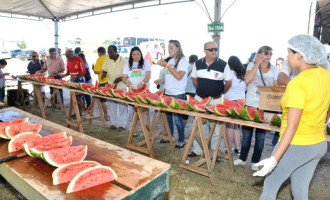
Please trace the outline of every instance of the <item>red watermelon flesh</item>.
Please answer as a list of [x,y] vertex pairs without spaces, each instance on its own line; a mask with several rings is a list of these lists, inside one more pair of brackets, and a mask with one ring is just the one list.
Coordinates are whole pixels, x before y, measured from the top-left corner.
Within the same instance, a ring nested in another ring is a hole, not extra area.
[[[174,107],[175,109],[184,110],[186,109],[186,101],[185,100],[177,99],[175,97],[174,102]],[[171,104],[172,106],[172,103]]]
[[163,90],[155,92],[154,94],[158,95],[160,97],[164,94],[165,90],[163,88]]
[[194,109],[195,111],[203,113],[206,112],[205,106],[203,105],[194,105]]
[[161,97],[156,94],[152,93],[146,93],[146,97],[145,100],[149,103],[147,104],[151,104],[157,106],[162,106]]
[[162,105],[165,107],[168,107],[169,108],[171,104],[172,101],[174,101],[174,98],[172,97],[168,97],[170,96],[163,95],[162,98],[161,103],[162,101]]
[[12,138],[16,135],[23,132],[32,132],[36,134],[38,134],[40,132],[42,125],[40,124],[35,124],[23,123],[21,124],[15,124],[7,126],[6,125],[5,132],[7,136],[7,137]]
[[216,115],[222,116],[226,116],[226,111],[228,108],[228,106],[220,104],[218,104],[214,107],[214,111]]
[[149,93],[148,94],[146,93],[139,93],[136,95],[137,97],[138,102],[145,104],[149,104],[148,103],[146,99],[146,98]]
[[44,152],[49,151],[54,149],[70,147],[72,143],[72,138],[71,136],[63,139],[59,139],[54,141],[52,141],[48,143],[44,143],[35,147],[31,148],[30,149],[30,155],[32,155],[34,157],[40,157],[40,155]]
[[119,97],[119,93],[124,93],[124,91],[119,89],[112,89],[110,90],[113,97]]
[[79,88],[84,91],[87,91],[88,88],[93,88],[94,86],[94,84],[88,83],[80,83]]
[[233,117],[240,118],[239,114],[240,114],[243,109],[243,107],[235,106],[234,107],[233,105],[231,114]]
[[133,89],[131,84],[130,86],[129,89],[130,92],[137,93],[142,93],[146,92],[147,88],[148,90],[147,86],[148,88],[147,84],[144,84],[142,88],[140,89]]
[[43,144],[51,143],[52,142],[65,139],[67,136],[66,137],[66,132],[60,132],[58,133],[52,134],[38,139],[33,141],[30,141],[24,144],[23,145],[23,150],[24,150],[26,154],[31,155],[29,156],[33,157],[30,152],[30,148],[32,148],[40,145]]
[[109,83],[105,85],[105,88],[111,88],[111,89],[115,88],[116,84],[111,84]]
[[258,110],[258,111],[253,120],[256,122],[263,123],[264,121],[264,114],[263,110]]
[[137,95],[135,94],[137,93],[128,92],[126,92],[122,95],[124,95],[125,99],[129,101],[134,102],[133,96]]
[[28,142],[37,140],[42,137],[41,136],[32,132],[25,132],[17,135],[11,139],[8,145],[8,152],[10,153],[22,150],[23,146],[23,144]]
[[28,122],[28,118],[21,118],[23,119],[19,119],[10,121],[0,122],[0,138],[7,139],[11,139],[6,135],[5,131],[5,128],[9,125],[17,124],[26,123]]
[[91,94],[97,94],[96,89],[99,87],[94,87],[90,88],[87,88],[87,92],[89,92]]
[[224,105],[233,106],[240,107],[244,107],[245,103],[245,99],[239,99],[235,101],[231,101],[227,99],[223,99],[223,103]]
[[61,148],[59,148],[48,151],[42,153],[42,159],[48,164],[55,167],[59,167],[69,163],[75,162],[79,162],[84,160],[87,154],[87,147],[85,144],[84,146],[80,145],[81,146],[76,146]]
[[56,185],[64,183],[69,182],[79,173],[84,170],[88,168],[97,166],[101,166],[102,165],[94,161],[82,161],[80,162],[75,162],[64,165],[63,166],[56,169],[52,174],[53,181],[53,185]]
[[213,105],[207,105],[209,106],[205,106],[206,111],[213,114],[215,111],[214,112],[215,106]]
[[239,115],[241,119],[249,121],[252,121],[254,118],[256,114],[257,110],[255,107],[251,107],[247,106],[245,107],[244,107]]
[[107,166],[98,166],[90,168],[89,168],[81,172],[73,178],[68,187],[66,192],[69,193],[75,192],[89,188],[102,184],[110,182],[116,179],[117,179],[117,175],[114,170]]

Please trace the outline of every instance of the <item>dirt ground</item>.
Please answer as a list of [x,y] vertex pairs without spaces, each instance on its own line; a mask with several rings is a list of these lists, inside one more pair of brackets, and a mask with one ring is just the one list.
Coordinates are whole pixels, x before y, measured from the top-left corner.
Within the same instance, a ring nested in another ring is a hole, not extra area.
[[[223,159],[215,165],[215,175],[216,185],[212,187],[208,178],[184,169],[180,174],[179,164],[185,149],[177,149],[172,153],[168,144],[161,144],[157,140],[154,145],[154,149],[155,157],[159,160],[171,164],[170,175],[170,191],[166,197],[171,200],[177,199],[181,200],[196,199],[200,200],[207,199],[247,200],[253,200],[258,199],[262,191],[264,177],[252,177],[253,172],[250,168],[251,166],[250,157],[248,158],[247,165],[235,167],[236,172],[232,174],[228,161]],[[328,153],[323,157],[318,165],[310,187],[309,196],[310,200],[324,200],[329,199],[330,177],[330,146],[328,142]],[[128,137],[128,130],[120,132],[109,129],[109,122],[105,130],[99,120],[94,120],[92,125],[88,125],[85,121],[83,125],[86,134],[118,146],[125,148]],[[0,184],[0,200],[17,199],[24,199],[9,183]],[[61,125],[65,126],[65,118],[61,111],[51,112],[51,109],[47,109],[47,116],[48,120],[55,122]],[[290,181],[287,181],[282,187],[278,194],[277,199],[284,200],[292,199],[290,185]],[[273,148],[271,142],[273,135],[267,132],[262,158],[268,158]],[[190,117],[187,124],[186,137],[188,138],[193,119]],[[27,109],[30,113],[31,104]],[[67,113],[68,105],[65,105]],[[177,140],[177,133],[174,138]],[[233,159],[237,159],[236,154]],[[65,102],[68,103],[68,98]],[[194,160],[193,158],[190,162]]]

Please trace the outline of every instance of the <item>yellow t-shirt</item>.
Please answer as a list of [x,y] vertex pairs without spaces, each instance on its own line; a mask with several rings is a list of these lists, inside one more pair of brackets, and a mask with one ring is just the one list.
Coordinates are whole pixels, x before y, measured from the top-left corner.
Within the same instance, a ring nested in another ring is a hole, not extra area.
[[326,116],[330,103],[330,72],[322,68],[318,67],[319,68],[310,69],[302,71],[297,77],[290,81],[281,100],[281,104],[283,112],[282,115],[282,123],[280,131],[280,140],[283,133],[287,126],[288,112],[288,108],[294,108],[303,109],[303,111],[299,123],[298,128],[291,142],[292,145],[313,145],[325,141],[325,122]]
[[[123,76],[123,70],[126,63],[126,61],[123,57],[119,56],[119,58],[115,61],[107,57],[102,67],[102,70],[106,72],[107,72],[108,79],[108,83],[113,83],[115,79]],[[122,81],[117,84],[117,89],[125,90],[126,88],[126,86]]]
[[105,54],[105,55],[100,56],[97,60],[95,65],[94,66],[94,70],[95,72],[99,72],[98,77],[99,84],[104,84],[108,82],[108,78],[106,77],[102,79],[101,77],[102,75],[102,66],[108,56],[108,55]]

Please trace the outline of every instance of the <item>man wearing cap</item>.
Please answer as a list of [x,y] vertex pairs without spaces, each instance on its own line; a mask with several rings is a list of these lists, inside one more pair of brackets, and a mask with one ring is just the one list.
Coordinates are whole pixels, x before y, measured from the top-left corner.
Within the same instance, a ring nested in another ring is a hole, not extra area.
[[[221,59],[217,57],[217,52],[218,48],[216,43],[212,41],[204,43],[204,52],[206,56],[204,58],[197,60],[193,69],[191,76],[196,87],[196,94],[195,99],[198,101],[202,101],[204,98],[211,97],[210,105],[220,104],[222,101],[222,94],[226,93],[231,86],[231,82],[232,78],[229,67],[227,63]],[[191,152],[187,156],[193,157],[202,154],[202,149],[195,139],[194,141],[194,145]],[[216,146],[216,142],[220,131],[220,126],[218,122],[215,129],[211,141],[211,149],[215,150]],[[204,125],[205,136],[208,136],[209,125],[206,122]],[[213,122],[209,120],[207,121]]]

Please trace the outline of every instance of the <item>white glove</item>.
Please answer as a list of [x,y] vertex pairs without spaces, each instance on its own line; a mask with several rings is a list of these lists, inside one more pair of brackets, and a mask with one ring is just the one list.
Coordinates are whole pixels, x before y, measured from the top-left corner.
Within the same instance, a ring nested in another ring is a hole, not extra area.
[[256,166],[262,166],[264,167],[260,170],[254,173],[253,176],[264,176],[271,172],[275,167],[276,167],[277,163],[276,159],[272,156],[271,157],[263,160],[256,164]]

